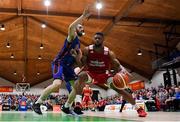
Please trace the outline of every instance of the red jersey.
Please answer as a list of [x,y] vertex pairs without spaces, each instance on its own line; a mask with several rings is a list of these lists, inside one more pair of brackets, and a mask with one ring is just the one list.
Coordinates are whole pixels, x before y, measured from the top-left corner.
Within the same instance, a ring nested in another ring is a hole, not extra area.
[[91,96],[92,92],[91,88],[83,88],[83,92],[84,96],[89,96],[87,97]]
[[87,67],[88,65],[87,69],[89,72],[98,73],[98,74],[105,73],[107,69],[108,71],[110,66],[111,65],[109,53],[109,49],[108,48],[104,46],[104,51],[100,53],[99,52],[95,52],[93,48],[93,45],[90,45],[89,48],[89,53],[87,59]]

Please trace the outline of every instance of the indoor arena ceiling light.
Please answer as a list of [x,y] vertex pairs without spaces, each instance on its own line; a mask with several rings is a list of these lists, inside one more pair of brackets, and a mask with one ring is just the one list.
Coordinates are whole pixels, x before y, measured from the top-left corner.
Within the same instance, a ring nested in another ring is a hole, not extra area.
[[9,41],[6,46],[8,48],[10,48],[11,47]]
[[44,47],[42,43],[41,42],[40,48],[41,50],[45,48]]
[[51,3],[50,0],[45,0],[44,3],[44,5],[48,7],[48,5],[49,7]]
[[102,7],[102,3],[98,0],[97,1],[96,3],[96,7],[99,11]]
[[2,23],[0,30],[4,31],[5,29],[5,25],[3,24]]
[[142,55],[142,52],[139,48],[137,55],[140,56]]
[[41,55],[39,55],[38,58],[40,61],[42,59]]
[[38,70],[37,75],[40,75],[40,72]]
[[41,26],[42,28],[46,28],[46,24],[43,23]]
[[14,54],[11,54],[10,58],[13,59],[14,58]]
[[16,75],[17,75],[17,72],[15,70],[13,74]]

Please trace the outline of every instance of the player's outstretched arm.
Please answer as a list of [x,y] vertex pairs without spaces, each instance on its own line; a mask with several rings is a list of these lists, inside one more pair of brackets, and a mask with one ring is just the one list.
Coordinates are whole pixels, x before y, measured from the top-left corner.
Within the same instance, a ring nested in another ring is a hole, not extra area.
[[90,15],[89,7],[87,7],[84,11],[82,15],[73,22],[71,23],[68,29],[68,39],[67,37],[68,42],[71,42],[75,37],[76,26],[81,23],[82,23],[83,19],[88,18]]

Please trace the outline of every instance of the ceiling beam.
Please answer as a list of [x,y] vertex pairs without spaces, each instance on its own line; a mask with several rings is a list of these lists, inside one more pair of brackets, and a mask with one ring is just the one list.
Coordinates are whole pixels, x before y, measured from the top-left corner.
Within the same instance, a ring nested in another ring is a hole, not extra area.
[[[20,15],[33,16],[47,16],[47,11],[40,10],[36,10],[22,9],[22,14]],[[48,16],[61,16],[74,17],[78,17],[82,15],[81,13],[75,13],[61,12],[52,11],[48,11]],[[100,17],[97,15],[91,15],[91,18],[96,19],[113,19],[113,16],[109,16],[101,15]]]
[[17,6],[18,10],[18,15],[21,14],[22,10],[22,0],[18,0],[17,2],[18,2]]
[[125,4],[120,10],[118,13],[112,20],[103,30],[102,32],[106,35],[109,33],[107,32],[110,32],[113,27],[122,17],[126,17],[131,9],[136,5],[139,0],[128,0]]
[[166,19],[151,18],[141,18],[137,17],[139,18],[135,17],[122,17],[119,21],[120,23],[120,21],[135,22],[142,22],[142,24],[145,23],[152,23],[167,24],[171,24],[180,25],[180,20]]
[[18,15],[18,9],[16,8],[0,8],[0,14],[11,15]]
[[23,20],[24,32],[23,36],[24,34],[24,40],[23,38],[24,42],[24,75],[27,81],[28,81],[28,76],[27,78],[28,74],[27,76],[28,70],[27,72],[28,68],[27,62],[28,60],[27,61],[28,57],[28,47],[27,36],[28,36],[27,29],[28,24],[27,26],[28,23],[27,22],[27,17],[23,17]]
[[[53,59],[47,59],[43,58],[39,60],[38,58],[27,58],[27,61],[37,61],[42,62],[40,61],[46,62],[44,61],[51,62],[53,61]],[[24,62],[24,57],[23,59],[17,58],[19,59],[15,58],[14,59],[8,58],[0,58],[0,61],[20,61]]]
[[[20,7],[19,6],[21,5],[18,5],[18,9],[14,8],[0,8],[0,14],[12,15],[27,16],[45,16],[43,17],[47,16],[47,11],[43,10],[35,10],[27,9],[23,9]],[[76,13],[60,12],[52,11],[48,11],[48,16],[51,17],[65,16],[68,17],[78,17],[82,15],[81,13]],[[102,15],[100,17],[97,15],[91,15],[91,18],[96,19],[111,19],[112,21],[113,17],[114,16]]]
[[117,22],[116,26],[120,26],[133,27],[138,27],[150,29],[156,29],[165,28],[165,26],[160,26],[154,25],[156,26],[150,25],[143,25],[139,26],[134,24],[118,24]]
[[0,58],[0,61],[24,61],[24,59],[18,59],[20,58],[16,59],[18,58],[11,59],[10,57],[8,58]]
[[19,16],[12,16],[12,17],[1,20],[0,19],[0,23],[4,23],[3,24],[13,20],[19,18]]

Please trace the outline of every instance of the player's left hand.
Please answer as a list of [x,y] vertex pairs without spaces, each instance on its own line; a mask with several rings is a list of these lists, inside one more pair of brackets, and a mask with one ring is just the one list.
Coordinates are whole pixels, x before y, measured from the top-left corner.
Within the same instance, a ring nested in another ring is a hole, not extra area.
[[83,17],[88,18],[89,18],[91,14],[89,8],[90,10],[90,6],[87,6],[87,8],[85,8],[83,13]]
[[78,60],[81,60],[82,56],[82,52],[81,49],[71,49],[70,53],[72,53],[70,54]]
[[77,57],[80,61],[82,57],[82,53],[81,49],[78,49],[77,53]]
[[70,52],[73,57],[76,57],[77,55],[77,51],[75,49],[71,49]]

